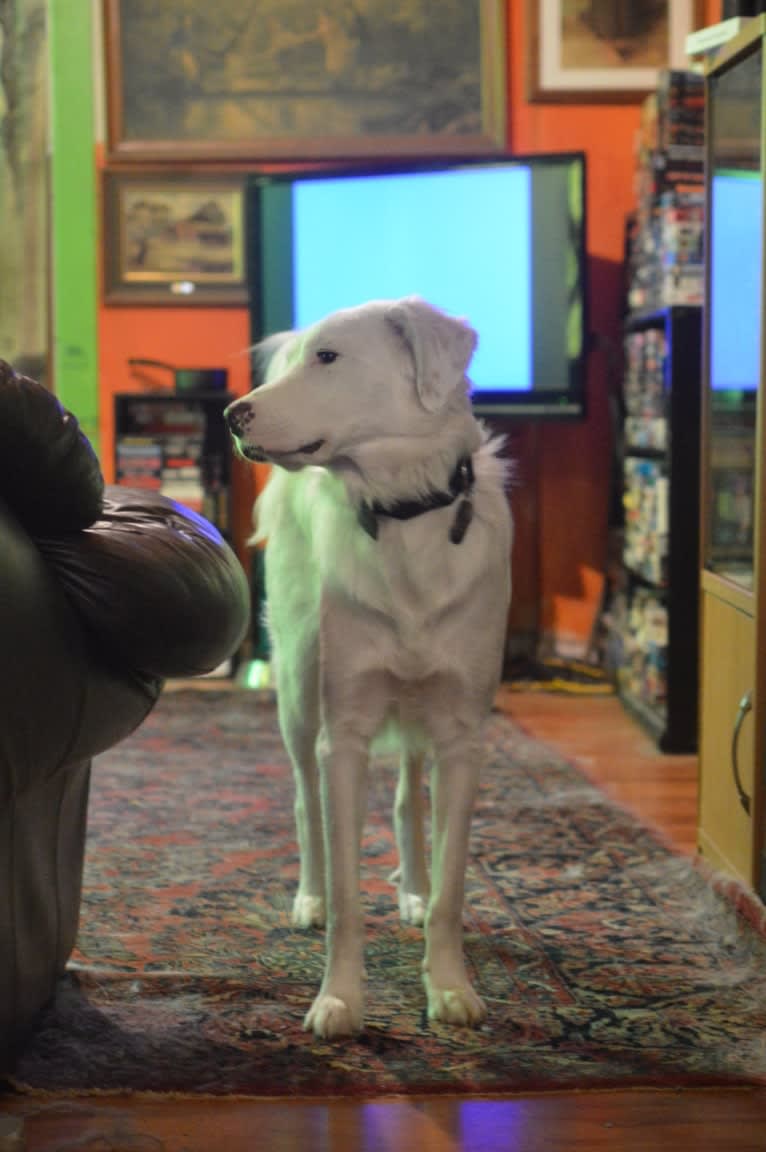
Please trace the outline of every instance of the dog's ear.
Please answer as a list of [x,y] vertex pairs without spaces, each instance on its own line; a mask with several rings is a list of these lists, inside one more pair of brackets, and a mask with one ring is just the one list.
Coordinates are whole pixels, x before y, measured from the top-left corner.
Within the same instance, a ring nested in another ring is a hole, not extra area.
[[454,391],[464,387],[465,373],[478,341],[477,333],[464,321],[450,316],[417,297],[413,296],[394,302],[386,314],[387,318],[403,337],[411,349],[416,369],[416,383],[419,399],[427,411],[436,411],[443,406]]
[[[277,355],[292,339],[295,333],[290,329],[272,334],[250,348],[252,371],[252,386],[255,390],[267,381],[272,363],[276,361]],[[279,366],[275,362],[275,367]]]

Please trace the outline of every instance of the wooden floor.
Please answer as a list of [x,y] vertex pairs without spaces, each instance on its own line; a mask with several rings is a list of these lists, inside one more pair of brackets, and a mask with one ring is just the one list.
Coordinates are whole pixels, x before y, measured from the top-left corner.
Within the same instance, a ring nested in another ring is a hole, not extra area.
[[587,697],[549,693],[519,693],[503,687],[496,703],[517,720],[529,733],[559,750],[576,764],[586,775],[619,803],[629,808],[661,832],[680,850],[690,853],[695,852],[697,813],[697,756],[661,755],[648,735],[628,716],[614,696]]
[[[497,1100],[464,1100],[452,1098],[308,1101],[160,1099],[105,1097],[38,1101],[0,1095],[0,1152],[24,1147],[2,1138],[2,1121],[24,1116],[28,1152],[61,1152],[75,1148],[93,1152],[300,1152],[586,1152],[759,1152],[766,1150],[766,1090],[724,1089],[680,1092],[632,1091],[553,1094]],[[613,697],[583,697],[502,691],[498,701],[529,733],[558,748],[611,795],[650,822],[683,851],[694,851],[696,810],[696,758],[662,756]]]

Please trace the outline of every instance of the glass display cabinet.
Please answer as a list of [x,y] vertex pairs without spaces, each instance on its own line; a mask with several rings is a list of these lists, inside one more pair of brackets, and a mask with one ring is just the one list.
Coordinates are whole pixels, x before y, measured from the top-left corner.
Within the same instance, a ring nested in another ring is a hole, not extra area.
[[712,863],[763,894],[766,887],[766,851],[764,847],[764,757],[766,753],[766,586],[764,516],[764,331],[763,302],[764,254],[764,56],[766,17],[758,17],[713,60],[706,73],[706,286],[703,331],[703,388],[701,466],[701,621],[699,849]]

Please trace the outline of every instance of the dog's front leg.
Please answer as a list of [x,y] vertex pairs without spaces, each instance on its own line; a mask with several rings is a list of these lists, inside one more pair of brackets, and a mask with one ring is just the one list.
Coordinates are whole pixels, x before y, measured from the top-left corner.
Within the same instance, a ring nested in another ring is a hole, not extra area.
[[304,1028],[325,1039],[353,1034],[361,1029],[363,1022],[363,922],[360,897],[360,869],[361,831],[366,803],[368,741],[347,732],[334,736],[323,729],[318,745],[322,795],[322,807],[326,865],[327,931],[325,971],[321,989],[304,1021]]
[[429,893],[429,881],[426,863],[424,820],[424,801],[422,787],[422,773],[425,756],[422,752],[406,749],[402,751],[394,810],[394,823],[400,863],[391,880],[398,882],[398,899],[401,919],[403,923],[422,925]]
[[459,1025],[479,1025],[487,1015],[484,1003],[473,989],[465,971],[462,915],[471,820],[474,806],[483,751],[480,742],[466,740],[438,747],[432,774],[432,891],[425,922],[426,947],[423,968],[429,1018]]

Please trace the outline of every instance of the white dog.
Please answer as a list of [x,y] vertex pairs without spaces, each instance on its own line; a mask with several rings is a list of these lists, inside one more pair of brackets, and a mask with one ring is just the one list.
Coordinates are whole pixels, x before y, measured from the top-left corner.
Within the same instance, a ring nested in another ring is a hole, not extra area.
[[[242,456],[276,464],[257,507],[258,536],[266,540],[266,585],[281,729],[294,769],[301,878],[292,910],[295,925],[328,925],[324,981],[304,1024],[325,1039],[350,1034],[363,1027],[363,923],[360,899],[360,842],[366,804],[366,773],[371,746],[380,737],[395,733],[402,761],[393,814],[399,852],[399,907],[403,921],[425,924],[424,980],[431,1019],[475,1026],[485,1018],[485,1007],[467,979],[462,949],[462,909],[470,824],[483,752],[481,726],[499,682],[510,593],[511,521],[505,487],[505,466],[472,413],[466,371],[477,341],[473,329],[415,297],[396,301],[377,301],[335,313],[313,327],[264,342],[265,383],[228,408],[227,421]],[[435,755],[431,781],[431,883],[425,860],[421,774],[426,753]]]

